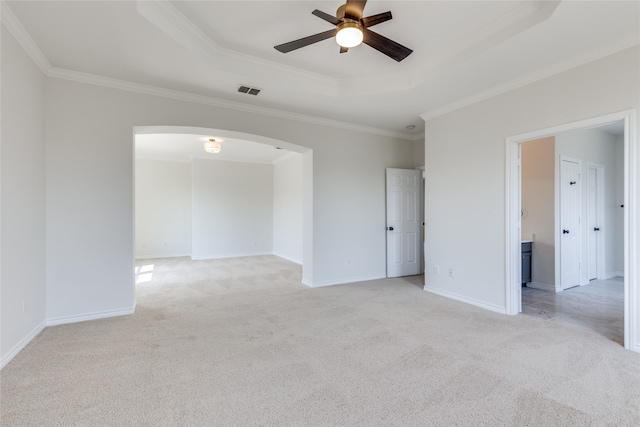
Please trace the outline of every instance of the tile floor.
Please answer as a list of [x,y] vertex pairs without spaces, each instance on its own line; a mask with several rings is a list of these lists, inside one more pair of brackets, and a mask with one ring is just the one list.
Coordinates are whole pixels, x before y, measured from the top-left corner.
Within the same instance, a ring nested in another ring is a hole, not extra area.
[[595,280],[586,285],[573,288],[560,292],[552,292],[526,287],[522,288],[522,313],[528,315],[588,331],[604,336],[622,345],[624,341],[624,284],[622,276],[606,280]]

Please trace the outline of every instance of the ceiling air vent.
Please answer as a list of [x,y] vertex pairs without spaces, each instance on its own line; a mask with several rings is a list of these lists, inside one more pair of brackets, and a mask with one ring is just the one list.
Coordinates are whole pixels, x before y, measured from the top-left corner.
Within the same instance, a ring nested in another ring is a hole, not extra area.
[[252,95],[258,95],[260,93],[261,89],[249,87],[247,86],[242,85],[238,87],[238,92],[247,94]]

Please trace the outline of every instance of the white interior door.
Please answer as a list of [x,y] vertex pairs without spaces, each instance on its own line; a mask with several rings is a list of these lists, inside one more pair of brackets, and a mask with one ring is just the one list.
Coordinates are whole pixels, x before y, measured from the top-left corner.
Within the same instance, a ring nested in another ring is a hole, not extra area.
[[602,229],[604,217],[604,165],[588,163],[587,198],[587,221],[588,279],[593,280],[597,279],[603,276],[604,247],[603,246]]
[[580,285],[580,252],[581,248],[580,229],[581,218],[580,195],[581,188],[580,173],[581,165],[580,161],[562,158],[560,162],[560,259],[561,285],[562,289],[566,289]]
[[420,261],[421,231],[420,208],[420,194],[422,178],[420,171],[415,170],[388,168],[386,172],[387,192],[387,277],[396,277],[420,274],[421,265]]

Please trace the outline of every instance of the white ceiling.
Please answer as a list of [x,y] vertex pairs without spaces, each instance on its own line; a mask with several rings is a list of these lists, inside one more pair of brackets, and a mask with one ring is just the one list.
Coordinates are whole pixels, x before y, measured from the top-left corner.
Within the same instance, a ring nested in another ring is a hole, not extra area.
[[[169,134],[137,134],[135,138],[135,158],[142,159],[180,161],[189,161],[193,159],[201,159],[271,164],[292,154],[292,152],[282,148],[244,140],[227,138],[221,138],[215,135]],[[221,142],[222,149],[219,153],[212,154],[204,151],[204,142],[212,137]]]
[[[484,96],[546,76],[637,44],[640,40],[640,1],[368,1],[364,16],[391,10],[394,19],[376,26],[375,31],[413,49],[414,53],[399,64],[364,44],[342,55],[331,39],[283,55],[272,46],[330,29],[332,25],[310,14],[316,8],[333,15],[341,1],[48,1],[7,1],[1,19],[15,18],[45,57],[50,74],[70,78],[92,75],[185,92],[236,105],[246,105],[347,123],[408,138],[423,131],[422,115],[427,117]],[[258,97],[237,93],[239,84],[262,88]],[[406,125],[417,126],[407,131]]]

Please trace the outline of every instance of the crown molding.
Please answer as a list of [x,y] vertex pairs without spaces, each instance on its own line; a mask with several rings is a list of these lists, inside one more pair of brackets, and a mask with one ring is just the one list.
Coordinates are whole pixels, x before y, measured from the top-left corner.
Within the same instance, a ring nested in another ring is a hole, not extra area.
[[209,59],[210,64],[218,69],[235,74],[239,68],[245,71],[257,69],[261,72],[251,77],[264,78],[265,71],[276,75],[287,74],[292,79],[299,80],[299,84],[306,86],[312,85],[318,92],[335,96],[341,95],[338,89],[338,79],[253,56],[229,50],[218,45],[197,26],[185,16],[167,0],[137,0],[136,5],[138,13],[169,36],[189,50],[196,53],[201,57]]
[[61,68],[53,67],[4,0],[0,0],[0,21],[14,37],[44,74],[49,77],[90,84],[137,93],[161,97],[251,113],[353,131],[410,141],[414,140],[414,135],[324,118],[235,102],[169,89],[80,72]]
[[148,95],[228,109],[278,118],[291,120],[341,129],[406,140],[413,141],[415,135],[356,124],[314,116],[257,106],[200,95],[138,83],[116,79],[70,70],[52,67],[47,74],[49,77],[89,84],[121,90]]
[[[195,24],[167,0],[135,0],[138,13],[170,37],[191,51],[209,60],[212,66],[219,70],[235,74],[240,70],[248,77],[264,79],[266,73],[277,77],[285,73],[288,77],[288,84],[296,84],[308,90],[338,98],[348,96],[409,90],[425,82],[434,70],[457,63],[470,55],[474,56],[487,49],[548,19],[559,5],[560,0],[547,0],[543,2],[517,2],[515,7],[473,33],[421,64],[415,64],[411,69],[403,68],[393,72],[376,73],[372,75],[344,78],[332,77],[224,48],[217,44]],[[253,70],[260,70],[252,76]]]
[[585,54],[574,57],[567,60],[542,69],[524,76],[493,87],[466,98],[461,99],[437,108],[429,110],[419,116],[426,121],[474,104],[525,86],[597,60],[640,44],[637,36],[631,36],[591,51]]
[[50,63],[10,8],[8,4],[3,0],[0,3],[0,19],[5,28],[10,32],[44,74],[47,74],[52,67]]

